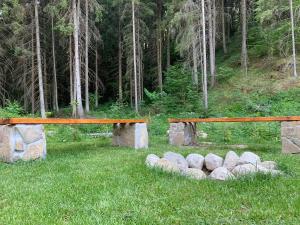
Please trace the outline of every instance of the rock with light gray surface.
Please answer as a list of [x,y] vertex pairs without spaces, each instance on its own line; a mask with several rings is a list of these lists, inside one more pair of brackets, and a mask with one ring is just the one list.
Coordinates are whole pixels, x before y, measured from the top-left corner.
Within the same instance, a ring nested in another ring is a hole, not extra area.
[[160,161],[160,157],[156,156],[158,155],[153,154],[149,154],[147,157],[145,162],[148,167],[155,167],[158,161],[159,159]]
[[286,154],[300,154],[300,121],[295,121],[293,122],[282,122],[281,125],[281,132],[282,148],[282,152]]
[[229,151],[226,155],[224,162],[223,167],[227,168],[230,172],[231,171],[236,167],[238,163],[240,158],[239,157],[234,151]]
[[180,173],[180,169],[177,164],[174,163],[166,159],[163,158],[158,160],[155,166],[156,167],[166,172],[173,173]]
[[210,175],[210,178],[214,180],[218,180],[223,181],[233,179],[236,177],[226,168],[224,167],[220,167],[216,168]]
[[163,158],[177,165],[178,168],[182,171],[186,170],[188,167],[188,163],[184,157],[180,154],[172,152],[166,152],[163,156]]
[[186,158],[186,160],[188,163],[189,168],[194,168],[202,170],[204,163],[204,157],[202,155],[198,154],[189,154]]
[[192,179],[198,180],[202,180],[207,178],[207,176],[202,170],[194,168],[189,168],[187,169],[182,173],[183,175],[188,177]]
[[0,160],[8,163],[12,163],[19,160],[27,161],[39,159],[46,159],[46,141],[44,129],[42,125],[0,125]]
[[255,165],[255,166],[261,163],[261,160],[259,156],[251,152],[244,152],[241,156],[239,160],[238,165],[249,164]]
[[206,166],[207,170],[212,171],[219,167],[222,167],[223,163],[223,158],[222,158],[219,156],[212,153],[211,153],[207,155],[206,154],[205,161],[205,168]]
[[263,162],[262,162],[259,164],[258,165],[263,167],[267,169],[274,170],[278,169],[277,168],[277,163],[273,161],[265,161]]
[[169,134],[169,141],[170,145],[181,146],[189,146],[195,144],[196,140],[196,123],[170,123]]
[[244,165],[239,165],[235,167],[232,171],[232,174],[236,176],[243,176],[247,175],[254,174],[257,172],[257,167],[252,164],[242,164]]

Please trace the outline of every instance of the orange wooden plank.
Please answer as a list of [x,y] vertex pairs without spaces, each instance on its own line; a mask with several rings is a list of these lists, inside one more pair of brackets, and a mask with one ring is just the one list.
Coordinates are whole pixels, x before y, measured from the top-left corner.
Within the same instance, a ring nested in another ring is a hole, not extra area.
[[148,119],[83,119],[63,118],[50,118],[46,119],[36,118],[10,118],[6,119],[0,119],[0,124],[4,125],[11,124],[9,125],[22,124],[115,124],[140,123],[148,123]]
[[208,123],[217,122],[282,122],[287,121],[285,122],[292,121],[300,121],[300,116],[286,116],[282,117],[255,117],[235,118],[197,118],[177,119],[169,119],[169,122],[172,123],[181,123],[179,122],[187,123],[191,122],[198,123],[204,122]]

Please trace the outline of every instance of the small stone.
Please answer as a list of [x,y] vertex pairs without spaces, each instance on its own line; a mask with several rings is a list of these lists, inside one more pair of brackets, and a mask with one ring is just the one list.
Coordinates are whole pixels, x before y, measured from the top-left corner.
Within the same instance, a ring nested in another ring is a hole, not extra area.
[[182,171],[186,170],[188,167],[188,163],[184,157],[180,154],[172,152],[168,152],[166,153],[165,153],[163,158],[173,163]]
[[172,162],[168,160],[163,158],[164,159],[159,159],[156,164],[156,167],[161,169],[166,172],[175,173],[179,173],[180,171],[179,167],[174,163],[172,163]]
[[222,166],[223,162],[223,159],[221,157],[211,153],[209,154],[205,157],[205,164],[206,168],[210,171],[212,171],[217,168]]
[[259,164],[259,165],[267,169],[274,170],[277,168],[277,163],[273,161],[265,161]]
[[259,164],[261,161],[259,156],[251,152],[244,152],[241,156],[239,160],[238,165],[249,164],[255,165],[255,166]]
[[258,165],[257,168],[257,172],[265,174],[269,174],[273,176],[276,176],[284,174],[281,172],[281,171],[273,169],[268,169],[262,166]]
[[188,163],[189,168],[194,168],[202,170],[204,162],[204,157],[202,155],[198,154],[189,154],[186,159],[186,160]]
[[233,151],[229,151],[226,155],[224,162],[223,167],[227,168],[230,171],[232,171],[237,165],[239,161],[239,156]]
[[153,154],[149,154],[146,159],[145,164],[150,167],[154,167],[160,158],[161,157],[156,156],[158,155]]
[[206,178],[207,176],[206,175],[202,170],[194,168],[190,168],[186,169],[183,173],[183,175],[188,177],[192,179],[199,180],[207,179]]
[[242,176],[256,173],[257,172],[257,168],[252,164],[242,164],[244,165],[239,165],[235,167],[232,171],[232,173],[236,176]]
[[218,167],[220,168],[216,168],[210,175],[210,178],[214,180],[218,180],[223,181],[231,179],[234,179],[235,177],[227,168],[223,167]]

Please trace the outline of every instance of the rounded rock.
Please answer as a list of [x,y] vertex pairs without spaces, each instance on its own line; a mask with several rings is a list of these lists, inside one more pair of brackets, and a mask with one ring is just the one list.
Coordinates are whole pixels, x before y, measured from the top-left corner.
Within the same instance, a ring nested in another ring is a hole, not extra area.
[[178,168],[182,171],[186,170],[188,167],[188,163],[184,157],[180,154],[172,152],[169,152],[165,153],[163,158],[177,165]]
[[227,168],[230,171],[232,171],[237,165],[239,161],[239,156],[233,151],[229,151],[226,155],[224,162],[223,167]]
[[257,155],[251,152],[244,152],[241,156],[239,160],[238,165],[248,164],[257,165],[260,163],[261,163],[260,157]]
[[259,165],[267,169],[274,170],[278,169],[277,168],[277,163],[273,161],[265,161],[259,164]]
[[242,164],[244,165],[239,165],[235,167],[232,171],[232,173],[236,176],[242,176],[256,173],[257,172],[257,168],[252,164]]
[[227,168],[223,167],[218,167],[220,168],[216,168],[210,175],[210,178],[214,180],[218,180],[223,181],[231,179],[234,179],[235,177]]
[[156,156],[158,155],[153,154],[149,154],[146,159],[145,164],[149,167],[155,167],[155,166],[160,158],[161,157]]
[[192,179],[198,180],[202,180],[207,178],[206,174],[201,170],[199,169],[193,168],[190,168],[186,169],[183,173],[183,175],[188,177]]
[[205,157],[205,164],[206,168],[210,171],[212,171],[217,168],[220,167],[222,167],[223,163],[223,158],[222,158],[219,156],[211,153],[209,154]]
[[204,163],[204,157],[202,155],[198,154],[189,154],[186,158],[186,160],[188,163],[189,168],[193,168],[202,170]]
[[172,163],[172,162],[168,160],[163,158],[164,159],[159,159],[156,164],[155,166],[160,169],[161,169],[166,172],[173,173],[179,173],[180,171],[179,167],[174,163]]

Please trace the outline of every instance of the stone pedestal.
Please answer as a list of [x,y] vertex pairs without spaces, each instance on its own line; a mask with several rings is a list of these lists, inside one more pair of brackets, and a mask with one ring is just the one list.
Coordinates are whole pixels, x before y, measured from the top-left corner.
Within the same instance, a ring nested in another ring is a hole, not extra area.
[[147,124],[145,123],[138,123],[136,124],[116,124],[114,125],[113,136],[113,144],[114,146],[118,146],[131,147],[137,149],[148,148],[148,135]]
[[169,142],[171,145],[180,146],[187,146],[194,145],[196,142],[196,123],[172,123],[170,124],[169,135]]
[[10,163],[14,162],[18,160],[22,160],[27,161],[42,158],[43,160],[46,156],[46,140],[43,125],[0,125],[0,161],[2,161]]
[[282,152],[287,154],[291,154],[300,153],[300,122],[282,122],[281,126],[281,130],[282,148]]

